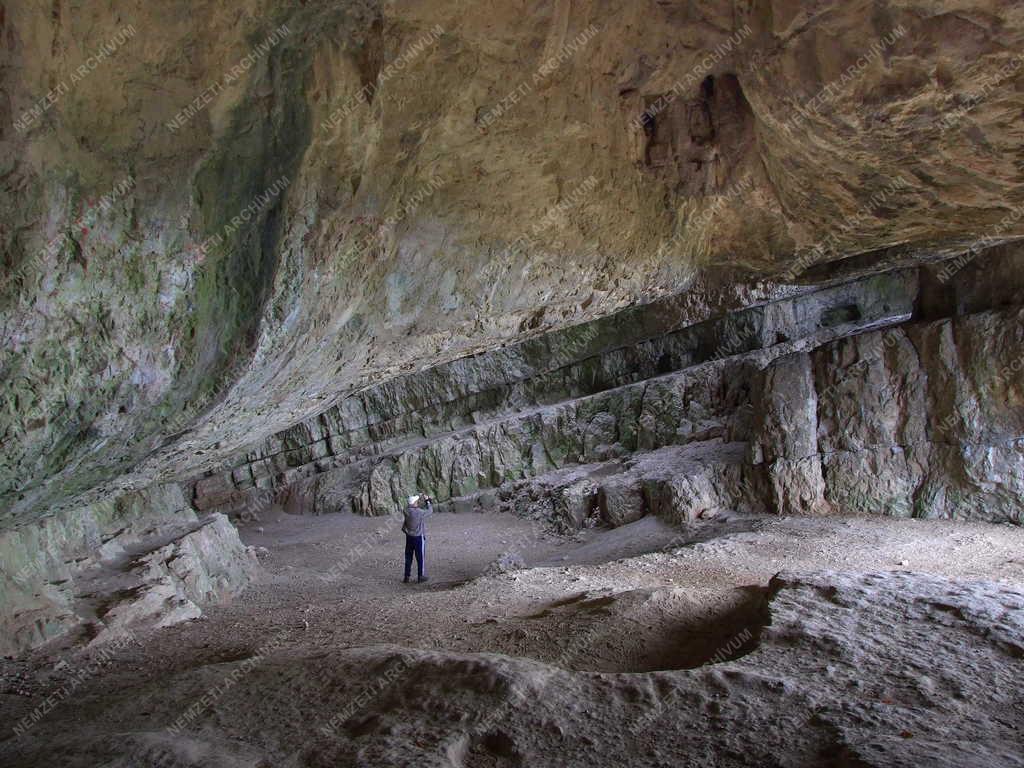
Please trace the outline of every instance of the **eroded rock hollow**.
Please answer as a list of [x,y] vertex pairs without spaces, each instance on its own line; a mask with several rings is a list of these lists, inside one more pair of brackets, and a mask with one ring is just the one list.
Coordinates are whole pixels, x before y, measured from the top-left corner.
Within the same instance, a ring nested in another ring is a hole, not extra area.
[[[1024,652],[1024,163],[1024,6],[1007,0],[839,2],[341,0],[74,4],[0,3],[0,254],[0,642],[4,764],[203,766],[438,765],[1024,765],[1018,668]],[[410,497],[431,498],[425,584],[401,582]]]

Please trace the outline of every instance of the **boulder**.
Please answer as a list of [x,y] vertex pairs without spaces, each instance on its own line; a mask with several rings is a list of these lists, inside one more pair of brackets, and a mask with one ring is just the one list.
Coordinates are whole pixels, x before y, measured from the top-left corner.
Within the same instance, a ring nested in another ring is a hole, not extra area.
[[647,506],[639,478],[630,475],[607,478],[601,482],[597,499],[602,520],[611,527],[618,527],[641,519],[647,512]]

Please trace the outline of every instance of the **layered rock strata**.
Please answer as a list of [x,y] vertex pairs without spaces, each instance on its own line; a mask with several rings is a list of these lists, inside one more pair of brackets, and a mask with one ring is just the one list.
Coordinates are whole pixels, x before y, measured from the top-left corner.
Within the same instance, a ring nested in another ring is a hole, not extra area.
[[[955,284],[936,277],[941,267],[898,270],[793,295],[677,328],[664,302],[404,377],[367,390],[261,444],[231,470],[197,480],[191,490],[196,507],[245,514],[275,501],[291,512],[384,514],[398,508],[406,494],[420,488],[461,508],[501,505],[516,497],[515,483],[540,477],[544,488],[567,492],[558,472],[585,465],[598,475],[587,498],[610,524],[620,524],[652,510],[679,521],[720,508],[759,508],[786,513],[856,512],[1021,521],[1016,499],[1022,488],[1020,381],[1024,320],[1014,282],[998,283],[986,274],[1014,274],[1024,258],[1020,250],[1008,247],[965,269]],[[659,490],[657,466],[704,491]],[[673,446],[687,449],[646,459],[645,453]]]
[[204,605],[232,598],[260,573],[254,553],[241,543],[236,529],[223,514],[197,516],[186,502],[178,486],[159,486],[142,493],[127,494],[76,510],[75,514],[49,518],[0,534],[0,654],[11,654],[69,635],[97,644],[142,630],[200,617]]

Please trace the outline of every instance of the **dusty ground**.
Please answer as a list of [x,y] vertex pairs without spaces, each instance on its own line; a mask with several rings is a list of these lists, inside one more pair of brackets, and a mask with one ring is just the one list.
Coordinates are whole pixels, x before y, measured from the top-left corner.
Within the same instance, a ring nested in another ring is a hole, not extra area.
[[[716,521],[683,536],[651,518],[612,531],[588,530],[573,538],[551,537],[529,522],[507,515],[439,514],[429,524],[427,584],[401,584],[402,538],[394,522],[340,515],[317,517],[282,517],[242,531],[246,542],[259,548],[267,577],[230,605],[210,607],[203,619],[138,637],[138,643],[112,653],[51,648],[3,665],[1,762],[6,765],[458,765],[684,765],[1022,765],[1024,705],[1018,688],[1024,651],[1024,531],[1014,527],[932,521],[848,518],[735,518]],[[502,573],[492,564],[511,551],[529,567]],[[953,716],[972,718],[972,729],[948,728]],[[788,574],[765,590],[780,570]]]

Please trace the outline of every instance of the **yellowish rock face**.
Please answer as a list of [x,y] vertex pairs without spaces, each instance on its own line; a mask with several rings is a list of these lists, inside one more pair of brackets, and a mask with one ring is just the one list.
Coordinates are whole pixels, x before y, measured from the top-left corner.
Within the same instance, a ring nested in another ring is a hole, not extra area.
[[474,3],[452,2],[165,3],[82,8],[13,4],[0,20],[4,112],[2,193],[4,268],[0,495],[7,522],[116,477],[133,486],[194,473],[382,378],[689,288],[705,313],[725,308],[700,275],[710,268],[738,306],[754,277],[811,281],[1019,237],[1024,231],[1020,129],[1024,8],[1010,1],[929,2]]

